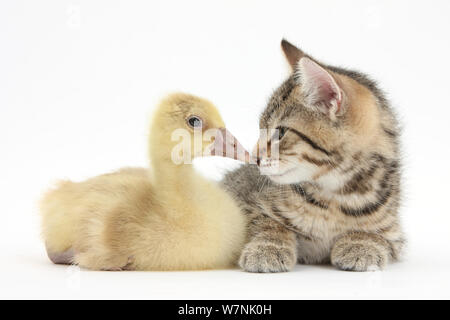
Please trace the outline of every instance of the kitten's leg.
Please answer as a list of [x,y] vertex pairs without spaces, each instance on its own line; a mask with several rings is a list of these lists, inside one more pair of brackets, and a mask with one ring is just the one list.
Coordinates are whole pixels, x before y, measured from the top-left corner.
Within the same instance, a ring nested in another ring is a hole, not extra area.
[[339,238],[334,245],[331,252],[331,263],[340,269],[350,271],[374,271],[383,269],[387,263],[395,254],[393,244],[380,235],[371,233],[359,232],[352,232]]
[[250,231],[250,240],[244,248],[239,261],[240,267],[248,272],[258,272],[262,273],[271,272],[285,272],[291,270],[294,266],[297,260],[296,243],[296,237],[294,233],[272,219],[260,213],[250,215],[249,233]]

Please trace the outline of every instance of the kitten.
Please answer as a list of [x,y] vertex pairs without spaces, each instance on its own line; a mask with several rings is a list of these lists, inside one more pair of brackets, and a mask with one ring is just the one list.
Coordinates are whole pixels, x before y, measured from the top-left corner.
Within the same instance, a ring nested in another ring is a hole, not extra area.
[[279,129],[279,138],[261,136],[258,145],[276,144],[279,149],[279,159],[272,159],[267,148],[255,148],[254,152],[258,165],[245,165],[225,176],[222,184],[235,198],[249,217],[249,241],[241,254],[240,265],[244,270],[252,272],[278,272],[291,270],[296,263],[331,263],[342,270],[365,271],[382,269],[390,261],[398,259],[405,241],[399,221],[400,180],[399,131],[395,116],[386,99],[375,83],[362,74],[322,64],[313,59],[283,39],[282,48],[293,70],[292,75],[276,90],[260,118],[260,129]]

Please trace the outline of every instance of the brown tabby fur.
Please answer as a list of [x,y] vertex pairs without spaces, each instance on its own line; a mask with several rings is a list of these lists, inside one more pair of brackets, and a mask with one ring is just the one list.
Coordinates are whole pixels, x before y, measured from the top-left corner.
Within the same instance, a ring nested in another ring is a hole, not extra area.
[[[395,116],[386,99],[375,83],[362,74],[322,64],[315,61],[331,75],[343,92],[342,113],[334,120],[308,106],[302,90],[303,84],[294,72],[274,93],[260,119],[260,128],[274,129],[281,126],[290,128],[279,143],[280,163],[294,164],[305,169],[305,178],[287,182],[271,176],[261,175],[256,165],[245,165],[225,177],[223,185],[239,202],[250,218],[249,230],[250,238],[240,258],[240,267],[251,272],[278,272],[291,270],[296,263],[331,263],[340,269],[362,271],[383,269],[388,262],[398,259],[405,241],[399,221],[400,181],[399,130]],[[282,41],[282,47],[295,72],[299,61],[308,56],[287,41]],[[256,150],[262,160],[271,156],[264,150]]]

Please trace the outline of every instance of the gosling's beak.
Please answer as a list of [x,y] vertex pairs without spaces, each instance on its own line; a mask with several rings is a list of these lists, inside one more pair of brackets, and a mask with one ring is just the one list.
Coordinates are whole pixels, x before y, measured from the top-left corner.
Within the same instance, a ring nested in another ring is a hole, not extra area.
[[225,128],[221,128],[216,131],[214,142],[210,145],[209,154],[212,156],[217,156],[226,157],[241,161],[248,163],[250,161],[250,157],[249,153],[229,131]]

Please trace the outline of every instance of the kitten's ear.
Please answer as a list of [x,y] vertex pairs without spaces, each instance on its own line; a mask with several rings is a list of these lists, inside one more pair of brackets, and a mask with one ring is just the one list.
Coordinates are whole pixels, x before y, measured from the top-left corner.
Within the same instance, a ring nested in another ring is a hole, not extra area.
[[339,86],[336,81],[330,73],[315,62],[307,57],[303,57],[299,61],[295,71],[295,77],[300,86],[308,107],[315,108],[328,115],[333,119],[342,112],[341,104],[343,95],[343,91]]
[[293,70],[295,70],[296,66],[299,61],[304,55],[303,51],[302,51],[292,44],[287,41],[287,40],[283,39],[281,42],[281,46],[284,53],[287,59]]

